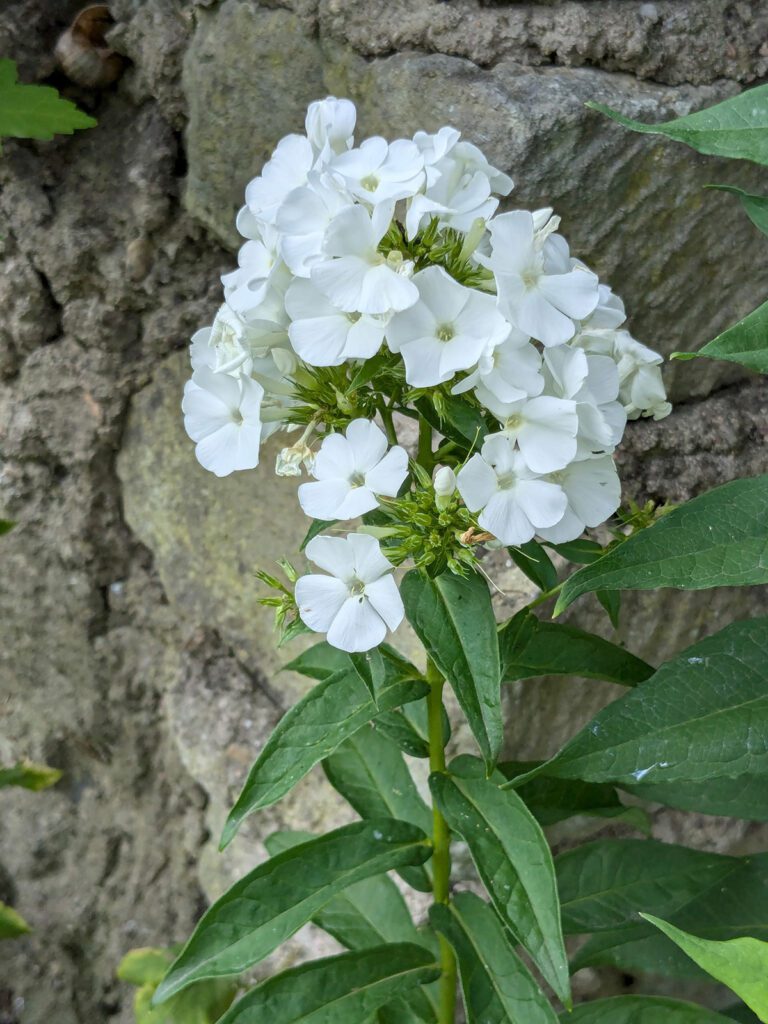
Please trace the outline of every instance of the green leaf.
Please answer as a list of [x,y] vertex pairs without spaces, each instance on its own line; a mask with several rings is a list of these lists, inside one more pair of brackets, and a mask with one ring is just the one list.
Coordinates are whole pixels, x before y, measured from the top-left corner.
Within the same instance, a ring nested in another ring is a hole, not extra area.
[[300,546],[299,551],[303,552],[310,541],[315,537],[322,533],[327,529],[335,525],[338,521],[333,520],[329,521],[319,520],[313,520]]
[[317,1024],[360,1024],[381,1006],[419,985],[431,982],[439,975],[439,968],[430,952],[417,945],[404,943],[387,945],[309,962],[268,979],[246,994],[221,1020],[221,1024]]
[[[375,728],[399,747],[404,753],[417,758],[426,758],[430,755],[425,702],[413,702],[400,709],[379,715],[375,721]],[[450,724],[443,708],[443,737],[450,738]]]
[[139,986],[147,984],[158,985],[162,979],[174,958],[173,951],[164,948],[142,947],[130,950],[122,959],[116,971],[118,979]]
[[662,135],[685,144],[702,153],[752,161],[764,165],[768,164],[768,86],[762,85],[743,92],[725,101],[692,114],[667,122],[648,125],[626,117],[600,103],[590,102],[586,105],[607,115],[625,127],[637,132]]
[[651,526],[639,532],[595,562],[574,573],[565,583],[554,614],[558,615],[582,594],[599,590],[650,589],[665,587],[692,590],[714,587],[768,583],[768,542],[766,538],[766,523],[768,519],[768,475],[734,481],[717,488],[667,513]]
[[[353,950],[370,948],[387,943],[408,942],[426,945],[422,936],[416,928],[401,893],[388,875],[382,874],[355,883],[333,898],[312,917],[312,922],[334,937],[341,945]],[[393,1003],[391,1009],[398,1024],[406,1024],[410,1020],[421,1020],[432,1024],[436,1021],[435,1011],[426,992],[418,987]],[[265,844],[270,855],[275,855],[300,843],[315,838],[310,832],[277,832],[267,838]]]
[[727,1024],[728,1019],[715,1012],[694,1004],[666,998],[643,996],[620,996],[582,1004],[576,1007],[572,1013],[565,1013],[560,1016],[561,1024]]
[[[322,764],[331,784],[351,805],[362,818],[390,817],[412,823],[428,834],[432,829],[432,813],[419,795],[410,773],[397,746],[376,730],[365,726],[337,748]],[[431,880],[424,866],[402,868],[400,872],[405,881],[420,891],[431,892]]]
[[1,536],[9,532],[15,527],[16,523],[9,520],[0,519],[0,536]]
[[693,782],[657,783],[632,787],[632,791],[644,799],[680,809],[715,815],[722,815],[756,821],[768,821],[768,788],[762,775],[743,775]]
[[674,353],[674,358],[685,360],[702,356],[710,358],[734,362],[763,373],[768,373],[768,301],[694,353]]
[[604,709],[550,760],[520,780],[539,774],[597,782],[610,782],[643,794],[643,783],[705,783],[712,779],[766,776],[768,766],[768,617],[734,624],[696,644],[662,666],[651,678]]
[[451,685],[488,766],[492,765],[498,754],[503,736],[500,700],[500,666],[496,625],[487,584],[477,572],[466,578],[447,573],[430,580],[415,569],[404,576],[401,591],[407,618],[435,664]]
[[62,778],[62,771],[42,764],[38,764],[28,760],[22,760],[15,765],[5,768],[0,768],[0,787],[13,785],[35,791],[39,791],[54,785]]
[[500,659],[502,666],[502,680],[506,682],[533,677],[553,675],[568,675],[605,680],[632,687],[650,677],[654,671],[652,667],[623,648],[600,637],[569,625],[539,620],[529,609],[522,609],[499,630]]
[[56,134],[72,134],[75,130],[95,127],[96,120],[82,112],[71,102],[62,98],[55,89],[47,86],[21,84],[17,82],[17,71],[15,61],[0,58],[0,137],[27,138],[49,140]]
[[414,402],[415,407],[428,423],[450,440],[454,441],[464,449],[472,448],[479,449],[488,431],[488,426],[480,409],[470,405],[463,399],[443,395],[440,400],[445,414],[441,417],[437,412],[431,396],[426,396]]
[[378,649],[374,649],[364,652],[350,654],[349,657],[354,669],[365,685],[372,699],[376,702],[379,689],[383,686],[386,678],[386,669],[383,658]]
[[617,591],[596,590],[595,594],[596,598],[607,614],[614,629],[618,629],[620,624],[621,598],[621,594]]
[[704,970],[714,978],[727,986],[755,1012],[761,1021],[768,1022],[768,943],[752,938],[738,938],[722,942],[707,940],[687,933],[662,920],[644,913],[644,918],[661,930]]
[[768,197],[750,194],[737,187],[726,185],[709,185],[708,188],[734,194],[739,197],[742,207],[753,224],[763,233],[768,235]]
[[548,543],[547,546],[554,550],[569,561],[576,564],[589,564],[604,555],[604,549],[599,543],[583,538],[572,541],[558,544]]
[[[304,651],[285,665],[282,669],[296,672],[318,680],[323,680],[334,673],[344,669],[351,672],[354,666],[349,654],[331,646],[325,641],[321,641]],[[389,680],[412,678],[423,678],[419,670],[394,648],[387,644],[381,644],[377,649],[383,658],[387,676]]]
[[749,1008],[742,1003],[736,1003],[723,1009],[723,1012],[729,1021],[735,1020],[744,1024],[759,1024],[759,1019]]
[[508,547],[508,553],[516,566],[542,591],[548,591],[557,585],[558,581],[557,571],[543,547],[535,541],[531,541],[518,547]]
[[497,911],[514,936],[529,953],[544,977],[565,1004],[569,1004],[570,996],[567,960],[564,948],[555,876],[549,847],[540,827],[516,793],[501,790],[493,781],[436,773],[429,777],[433,795],[448,824],[468,845],[473,861]]
[[31,928],[23,918],[12,907],[0,902],[0,940],[5,939],[14,938],[30,932]]
[[315,765],[334,751],[336,747],[379,713],[424,696],[428,688],[426,683],[416,680],[390,682],[383,686],[375,704],[358,674],[348,668],[339,671],[325,678],[297,703],[279,722],[250,771],[243,789],[227,820],[220,845],[222,849],[231,841],[244,818],[253,811],[274,804]]
[[527,1024],[556,1024],[557,1017],[530,972],[511,946],[510,939],[493,910],[480,898],[469,892],[459,892],[450,905],[434,904],[430,910],[430,921],[434,928],[442,933],[456,952],[468,1024],[515,1024],[523,1021]]
[[193,982],[201,979],[238,974],[260,961],[311,919],[333,897],[355,882],[404,865],[423,863],[430,855],[429,842],[422,831],[409,824],[388,819],[376,819],[352,824],[287,850],[260,865],[229,889],[204,915],[158,989],[156,1000],[160,1003]]
[[575,955],[572,970],[587,966],[612,966],[623,971],[697,977],[699,972],[669,941],[636,916],[639,910],[662,915],[676,925],[707,937],[722,940],[745,935],[768,939],[768,854],[740,859],[651,841],[609,839],[586,844],[560,855],[555,861],[565,934],[596,933]]
[[[551,778],[540,776],[523,785],[516,791],[541,826],[548,827],[577,815],[620,820],[642,831],[650,832],[648,815],[642,808],[623,805],[614,786],[607,784],[588,783],[578,780]],[[541,762],[505,762],[498,765],[499,771],[509,780],[528,773]],[[455,760],[450,767],[454,771]]]
[[217,979],[195,983],[159,1007],[152,1007],[152,1001],[156,988],[155,984],[145,984],[137,991],[134,1002],[134,1009],[136,1024],[215,1024],[232,1003],[237,991],[237,984],[228,980]]

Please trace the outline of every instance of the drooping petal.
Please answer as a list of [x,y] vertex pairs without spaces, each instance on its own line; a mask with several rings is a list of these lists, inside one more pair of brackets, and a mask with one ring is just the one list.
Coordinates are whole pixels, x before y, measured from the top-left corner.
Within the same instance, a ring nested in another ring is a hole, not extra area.
[[378,646],[386,637],[387,630],[385,622],[372,606],[363,594],[348,597],[336,615],[327,633],[327,642],[332,646],[349,653],[366,651]]
[[343,501],[336,511],[334,518],[345,520],[354,519],[378,507],[379,502],[370,488],[362,486],[357,486],[349,489]]
[[497,478],[493,470],[479,453],[475,453],[457,474],[457,486],[463,500],[470,511],[475,512],[487,505],[497,488]]
[[539,289],[531,289],[524,294],[516,309],[510,311],[510,315],[518,327],[546,346],[563,344],[574,336],[575,326],[571,318],[558,310]]
[[365,486],[376,494],[395,498],[407,475],[408,471],[408,454],[401,446],[393,446],[382,459],[365,474]]
[[330,573],[346,583],[352,581],[355,575],[355,567],[354,550],[346,538],[324,536],[314,537],[305,548],[307,557],[320,568]]
[[517,503],[534,527],[551,527],[561,519],[568,505],[568,501],[564,490],[557,484],[541,479],[517,480],[514,490]]
[[442,372],[440,364],[443,353],[444,343],[433,337],[424,337],[403,345],[400,351],[405,365],[406,382],[414,387],[431,387],[448,380],[452,372]]
[[290,326],[288,332],[292,348],[303,361],[312,366],[330,366],[341,365],[345,359],[345,350],[350,324],[343,313],[334,315],[294,321]]
[[508,489],[495,493],[478,518],[479,525],[491,533],[504,544],[517,546],[526,543],[534,536],[534,529],[528,518],[517,503],[514,489]]
[[350,534],[346,540],[354,553],[355,575],[361,581],[367,584],[373,582],[392,569],[392,565],[381,550],[379,542],[374,538],[366,534]]
[[316,574],[301,576],[297,581],[295,588],[295,597],[302,621],[311,629],[317,632],[327,632],[349,595],[347,586],[335,577]]
[[364,418],[360,418],[350,422],[345,431],[352,457],[355,472],[364,474],[383,458],[387,450],[387,439],[383,431],[373,422]]
[[562,468],[572,460],[576,453],[576,436],[578,429],[578,418],[575,402],[540,395],[526,403],[523,415],[524,419],[518,431],[517,439],[526,463],[533,472],[546,473]]
[[371,314],[380,314],[407,309],[418,301],[419,293],[412,281],[405,275],[397,272],[385,263],[368,268],[361,283],[359,311]]
[[393,576],[390,574],[366,585],[364,593],[373,607],[385,622],[390,631],[396,630],[404,618],[404,606],[396,583]]

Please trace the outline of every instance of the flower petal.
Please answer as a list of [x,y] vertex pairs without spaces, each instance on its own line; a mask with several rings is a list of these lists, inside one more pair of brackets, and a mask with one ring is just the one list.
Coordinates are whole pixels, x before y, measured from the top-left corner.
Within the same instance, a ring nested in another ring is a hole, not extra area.
[[366,534],[349,534],[347,541],[354,553],[355,576],[361,581],[367,584],[373,582],[392,569],[392,564],[382,552],[379,542],[374,538]]
[[397,629],[404,617],[404,606],[396,583],[393,576],[390,574],[366,585],[364,593],[373,607],[385,622],[390,631]]
[[305,550],[308,559],[322,569],[330,573],[346,583],[350,582],[355,576],[355,565],[354,550],[347,538],[323,536],[317,536],[308,543]]
[[383,431],[373,422],[364,418],[359,418],[349,423],[345,431],[351,454],[355,471],[364,474],[383,458],[387,450],[387,439]]
[[385,622],[375,610],[363,594],[347,598],[335,617],[327,633],[327,641],[331,646],[350,653],[367,651],[379,645],[386,636],[387,630]]
[[317,632],[327,632],[349,595],[348,587],[335,577],[316,574],[301,576],[296,582],[295,595],[301,619],[309,628]]
[[339,512],[352,489],[351,485],[344,479],[334,478],[301,484],[298,489],[298,497],[303,513],[312,518],[322,520],[332,520],[344,518]]
[[493,470],[479,453],[475,453],[457,474],[457,488],[468,509],[474,512],[486,506],[497,489],[497,478]]
[[375,466],[365,474],[365,486],[376,494],[395,498],[408,473],[408,454],[401,446],[394,446],[387,453]]
[[533,537],[535,531],[528,518],[518,504],[515,489],[508,489],[495,493],[488,503],[478,519],[478,524],[491,533],[504,544],[517,546],[525,543]]

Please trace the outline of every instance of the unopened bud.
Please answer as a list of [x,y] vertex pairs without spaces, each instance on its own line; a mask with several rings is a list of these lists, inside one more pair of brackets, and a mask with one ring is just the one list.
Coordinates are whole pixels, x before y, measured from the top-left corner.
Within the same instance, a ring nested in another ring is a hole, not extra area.
[[436,472],[433,485],[436,497],[435,502],[438,509],[442,510],[447,507],[456,489],[456,477],[454,472],[449,466],[442,466]]

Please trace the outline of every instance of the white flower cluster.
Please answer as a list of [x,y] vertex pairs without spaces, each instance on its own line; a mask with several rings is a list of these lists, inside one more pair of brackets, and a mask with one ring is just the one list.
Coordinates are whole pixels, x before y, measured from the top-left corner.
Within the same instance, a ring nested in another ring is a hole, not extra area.
[[[479,406],[499,424],[455,474],[459,493],[480,526],[506,545],[521,545],[535,536],[562,543],[603,522],[619,507],[620,487],[612,456],[628,418],[668,414],[657,355],[629,336],[622,302],[581,262],[571,255],[552,210],[496,212],[500,200],[514,183],[451,127],[391,142],[377,136],[354,146],[355,108],[351,102],[330,97],[309,106],[305,134],[284,137],[258,177],[249,183],[236,226],[245,238],[235,270],[223,276],[224,302],[211,326],[195,334],[191,347],[192,375],[184,394],[185,425],[202,466],[221,476],[258,465],[260,445],[274,430],[291,428],[299,387],[316,369],[366,361],[383,351],[400,357],[405,389],[436,389]],[[302,509],[314,519],[346,521],[377,508],[379,497],[397,496],[408,474],[407,454],[368,419],[356,419],[342,432],[326,433],[317,452],[311,448],[316,422],[278,460],[279,475],[300,475],[303,464],[315,479],[298,487]],[[316,538],[307,548],[308,556],[334,576],[300,579],[295,593],[304,622],[347,650],[373,647],[403,616],[394,585],[384,584],[385,561],[377,542],[354,534],[347,538]]]

